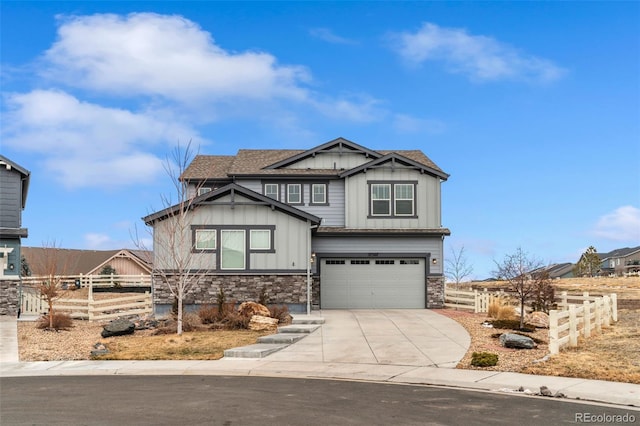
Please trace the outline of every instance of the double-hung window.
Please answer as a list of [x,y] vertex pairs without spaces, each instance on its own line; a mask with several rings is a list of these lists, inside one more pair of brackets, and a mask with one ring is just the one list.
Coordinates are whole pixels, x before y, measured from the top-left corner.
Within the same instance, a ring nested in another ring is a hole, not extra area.
[[416,182],[402,182],[398,183],[390,182],[374,182],[370,184],[370,217],[416,217],[415,194]]
[[302,184],[287,184],[286,189],[287,187],[287,204],[302,204]]
[[327,184],[321,183],[323,184],[311,184],[311,204],[327,204]]
[[387,216],[391,215],[391,184],[371,184],[371,216]]
[[396,216],[414,216],[414,184],[394,184],[394,201],[395,203],[394,208],[395,208],[394,212]]
[[279,200],[279,184],[275,184],[271,183],[272,184],[265,184],[264,187],[264,195],[273,199],[278,200]]

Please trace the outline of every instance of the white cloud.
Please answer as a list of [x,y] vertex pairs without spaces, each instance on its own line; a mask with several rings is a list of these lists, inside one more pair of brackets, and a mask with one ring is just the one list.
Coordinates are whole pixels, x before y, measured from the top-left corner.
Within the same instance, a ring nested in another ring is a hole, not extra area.
[[84,235],[86,249],[91,249],[98,250],[105,249],[110,249],[112,244],[111,238],[108,235],[96,233],[89,233]]
[[354,45],[358,43],[351,39],[350,39],[336,35],[331,29],[327,28],[313,28],[309,30],[310,35],[321,40],[331,43],[336,44],[341,44]]
[[437,134],[442,133],[446,130],[446,126],[441,120],[423,118],[419,118],[404,114],[396,114],[393,118],[393,127],[400,133],[422,133]]
[[183,101],[203,100],[212,101],[233,97],[260,99],[278,97],[305,99],[308,93],[299,85],[310,78],[305,67],[278,65],[275,56],[261,52],[229,52],[216,45],[210,33],[203,30],[194,22],[179,16],[160,15],[151,13],[133,13],[126,16],[103,14],[59,18],[58,41],[45,53],[45,60],[52,66],[48,71],[49,76],[70,85],[112,94],[161,96],[169,99]]
[[51,90],[38,90],[23,94],[9,94],[6,100],[7,110],[3,115],[2,135],[3,143],[16,149],[32,151],[45,157],[45,168],[67,187],[92,187],[99,186],[112,187],[150,182],[162,172],[162,160],[150,152],[154,147],[173,144],[179,141],[199,140],[197,133],[186,125],[175,124],[176,118],[168,119],[163,111],[149,111],[134,113],[123,109],[109,108],[81,101],[64,92]]
[[424,23],[420,29],[413,33],[407,32],[391,35],[392,48],[404,59],[410,63],[419,64],[428,61],[443,61],[450,72],[466,75],[472,79],[484,81],[508,79],[541,82],[549,82],[559,79],[566,71],[548,60],[529,55],[487,36],[468,34],[465,29],[453,28],[446,28],[430,23]]
[[620,207],[615,210],[600,217],[595,226],[592,232],[595,236],[616,241],[627,241],[633,244],[640,242],[640,209],[630,205]]

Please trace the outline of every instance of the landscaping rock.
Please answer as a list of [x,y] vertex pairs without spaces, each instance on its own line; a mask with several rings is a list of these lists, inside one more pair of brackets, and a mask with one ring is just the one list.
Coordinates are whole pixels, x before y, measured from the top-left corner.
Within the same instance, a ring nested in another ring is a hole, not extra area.
[[135,330],[135,324],[127,319],[116,319],[105,325],[102,332],[101,331],[101,336],[104,338],[123,335],[133,334]]
[[548,314],[539,311],[535,311],[525,316],[525,322],[530,325],[534,326],[538,328],[549,328],[549,318]]
[[110,352],[109,351],[106,346],[102,343],[99,342],[94,345],[94,349],[91,352],[91,356],[93,357],[107,354]]
[[255,331],[270,330],[276,330],[278,325],[278,319],[263,316],[259,315],[253,315],[249,323],[248,328]]
[[549,397],[553,396],[553,392],[550,390],[545,386],[542,386],[541,385],[539,394],[543,396],[547,396]]
[[238,307],[238,311],[242,316],[249,317],[256,315],[267,317],[270,317],[270,313],[269,309],[265,306],[261,304],[254,302],[244,302]]
[[536,348],[536,344],[531,338],[517,334],[509,333],[503,333],[499,338],[501,345],[508,348],[523,349],[532,349]]

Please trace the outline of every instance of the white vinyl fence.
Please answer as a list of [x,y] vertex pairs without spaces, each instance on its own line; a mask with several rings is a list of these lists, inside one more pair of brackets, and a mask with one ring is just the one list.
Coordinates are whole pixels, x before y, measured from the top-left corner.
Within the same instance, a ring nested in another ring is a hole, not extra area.
[[[152,295],[148,292],[101,300],[94,300],[93,291],[94,287],[109,287],[113,288],[126,287],[151,287],[151,278],[147,275],[109,275],[101,276],[79,275],[77,276],[63,276],[54,278],[63,291],[73,287],[78,288],[88,287],[89,291],[87,298],[72,298],[60,297],[54,300],[54,309],[59,312],[65,312],[75,319],[101,320],[115,318],[120,316],[152,313],[153,309]],[[47,302],[41,294],[39,286],[43,281],[47,281],[51,277],[28,277],[23,278],[20,310],[22,315],[41,315],[46,314],[49,308]]]
[[[558,304],[559,310],[550,310],[549,315],[549,349],[551,354],[556,354],[565,347],[576,347],[578,343],[578,337],[589,338],[593,332],[600,333],[603,326],[607,327],[617,320],[617,294],[612,294],[599,297],[589,296],[588,291],[580,295],[570,295],[562,291]],[[575,301],[578,303],[572,303],[568,301]]]
[[487,313],[489,306],[494,298],[505,297],[504,291],[490,292],[485,289],[484,291],[472,290],[458,290],[445,286],[445,307],[449,308],[469,310],[475,313]]

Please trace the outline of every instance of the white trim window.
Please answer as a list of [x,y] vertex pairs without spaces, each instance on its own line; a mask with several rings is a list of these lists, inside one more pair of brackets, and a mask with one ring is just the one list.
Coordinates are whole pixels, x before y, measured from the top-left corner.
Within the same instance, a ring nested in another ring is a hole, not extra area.
[[245,230],[224,230],[221,231],[221,236],[220,269],[225,270],[244,270],[246,266],[246,255]]
[[216,250],[217,246],[216,236],[216,230],[206,229],[195,229],[195,248],[199,250]]
[[394,184],[394,214],[397,216],[412,216],[415,214],[414,203],[414,184]]
[[302,204],[302,184],[287,184],[287,203],[292,204]]
[[271,250],[271,230],[267,229],[251,229],[250,232],[250,250]]
[[277,200],[279,200],[279,184],[268,183],[270,184],[264,184],[264,195],[270,198]]
[[391,184],[371,184],[371,216],[391,216]]
[[327,184],[312,184],[311,187],[312,200],[311,201],[312,204],[327,204]]

